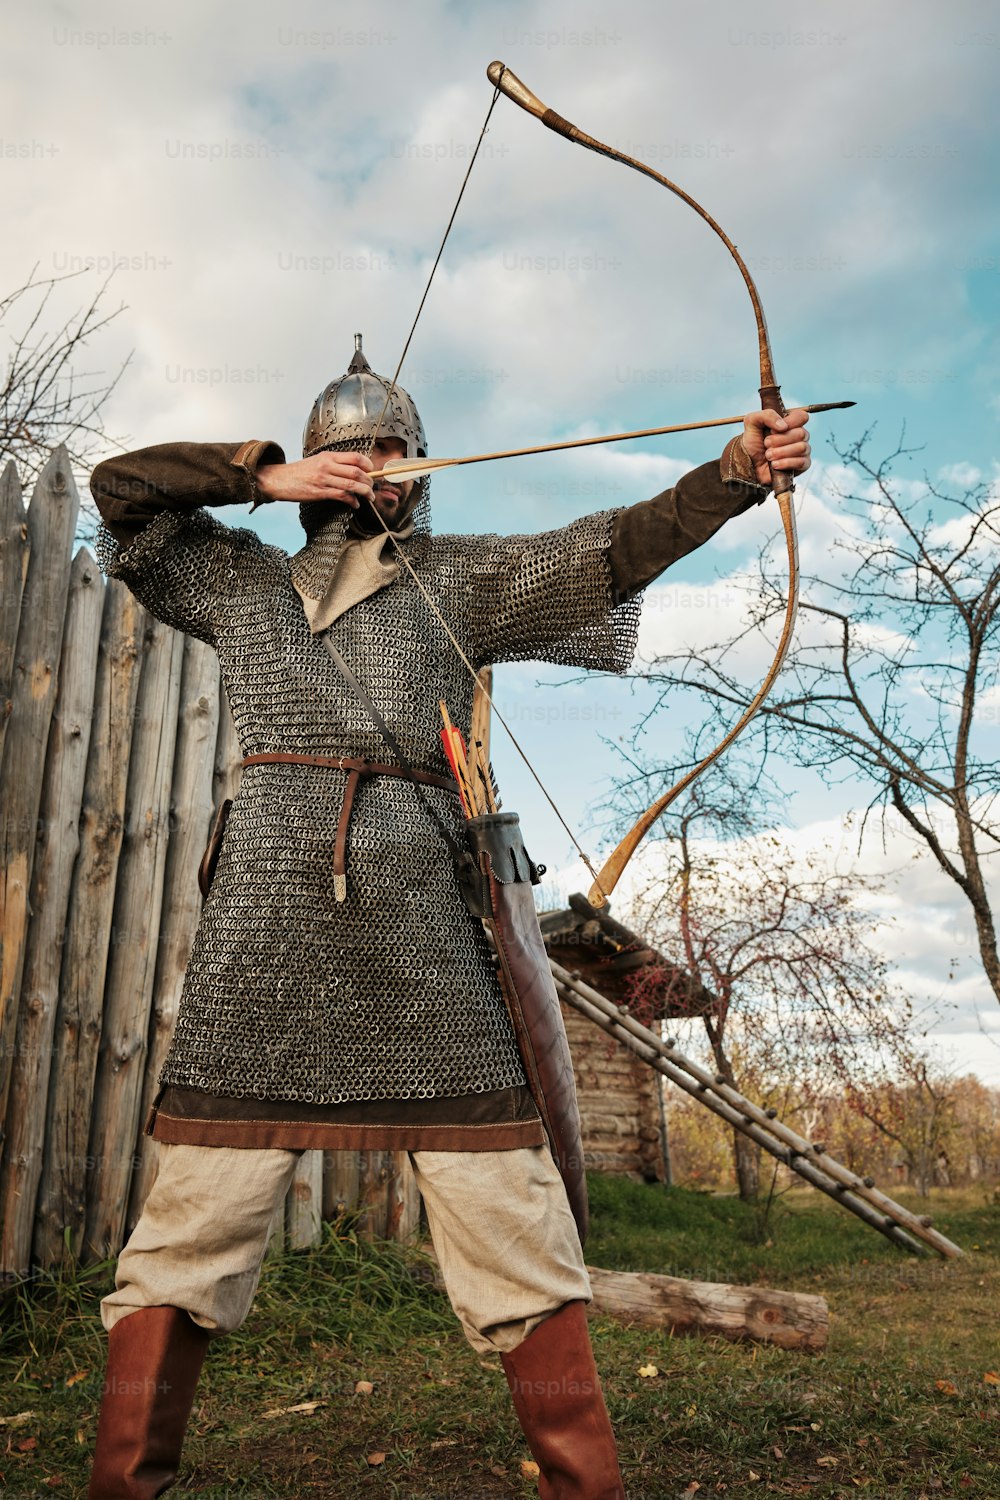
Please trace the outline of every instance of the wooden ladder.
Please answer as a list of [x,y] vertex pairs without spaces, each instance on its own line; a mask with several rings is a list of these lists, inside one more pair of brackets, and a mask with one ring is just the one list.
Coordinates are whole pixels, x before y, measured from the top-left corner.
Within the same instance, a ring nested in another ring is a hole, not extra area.
[[861,1177],[832,1158],[821,1143],[813,1143],[776,1119],[775,1109],[763,1109],[739,1093],[721,1075],[713,1073],[684,1056],[673,1039],[664,1040],[632,1017],[627,1007],[616,1005],[579,977],[550,959],[550,966],[559,997],[650,1066],[751,1139],[792,1170],[896,1244],[914,1254],[925,1254],[928,1248],[947,1259],[961,1255],[961,1248],[933,1229],[931,1218],[914,1214],[875,1188],[872,1177]]

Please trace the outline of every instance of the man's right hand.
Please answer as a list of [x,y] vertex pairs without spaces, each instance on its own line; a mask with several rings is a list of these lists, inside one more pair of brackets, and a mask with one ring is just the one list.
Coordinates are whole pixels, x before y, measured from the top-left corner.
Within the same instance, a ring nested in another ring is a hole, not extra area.
[[285,464],[272,464],[259,467],[256,472],[256,483],[262,497],[268,500],[303,502],[339,500],[357,509],[360,497],[370,499],[374,491],[366,476],[375,466],[365,454],[324,451],[311,457]]

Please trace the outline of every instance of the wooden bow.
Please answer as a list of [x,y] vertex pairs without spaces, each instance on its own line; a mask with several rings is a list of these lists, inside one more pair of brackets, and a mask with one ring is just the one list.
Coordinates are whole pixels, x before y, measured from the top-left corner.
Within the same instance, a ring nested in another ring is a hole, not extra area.
[[[798,603],[798,539],[791,497],[794,489],[792,476],[784,471],[772,472],[772,485],[779,507],[787,545],[789,580],[785,617],[777,651],[760,689],[741,717],[710,753],[646,810],[601,867],[588,898],[595,908],[605,905],[643,837],[671,803],[729,747],[759,711],[781,669],[793,633]],[[774,373],[772,352],[763,309],[753,277],[737,248],[719,224],[689,193],[646,164],[588,135],[546,106],[500,61],[491,62],[486,73],[496,89],[566,139],[629,167],[657,182],[691,207],[721,239],[738,266],[751,300],[758,330],[761,407],[784,416],[786,411]]]

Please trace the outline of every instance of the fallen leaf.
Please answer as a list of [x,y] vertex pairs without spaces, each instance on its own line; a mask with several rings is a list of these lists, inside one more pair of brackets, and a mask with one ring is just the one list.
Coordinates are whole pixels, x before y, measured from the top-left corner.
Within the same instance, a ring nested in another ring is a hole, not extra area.
[[813,1422],[809,1424],[811,1430],[817,1432],[822,1429],[822,1422]]
[[651,1378],[656,1377],[659,1373],[658,1369],[654,1364],[650,1363],[638,1368],[638,1375],[643,1378]]
[[838,1466],[838,1459],[834,1456],[828,1455],[817,1458],[816,1462],[818,1466],[830,1468]]
[[700,1482],[693,1480],[682,1493],[681,1500],[688,1500],[688,1497],[693,1497],[701,1488]]
[[85,1370],[75,1372],[67,1378],[65,1383],[67,1387],[71,1387],[87,1378],[89,1374],[89,1370]]
[[377,1451],[367,1455],[367,1463],[371,1466],[375,1467],[384,1463],[386,1459],[386,1453],[382,1451]]
[[520,1468],[520,1473],[523,1478],[537,1478],[540,1474],[540,1470],[538,1464],[530,1460],[521,1461]]
[[950,1381],[942,1379],[935,1382],[935,1388],[943,1394],[949,1396],[958,1396],[958,1388]]
[[372,1382],[365,1380],[358,1380],[355,1385],[355,1394],[364,1395],[371,1395],[374,1391],[374,1386]]
[[996,1372],[988,1371],[984,1373],[983,1379],[985,1384],[997,1386],[1000,1385],[1000,1376]]
[[24,1452],[34,1450],[37,1446],[37,1438],[33,1437],[29,1437],[20,1440],[14,1444],[15,1451]]
[[697,1404],[693,1402],[685,1408],[685,1415],[690,1417],[695,1415],[698,1409]]
[[749,1470],[748,1477],[751,1482],[756,1482],[760,1480],[761,1476],[753,1470]]
[[432,1441],[429,1448],[436,1450],[447,1447],[457,1445],[458,1440],[450,1438],[440,1438]]
[[286,1414],[311,1413],[328,1404],[327,1400],[323,1398],[286,1407],[271,1409],[262,1413],[263,1419],[272,1419]]
[[772,1447],[773,1456],[778,1460],[783,1459],[784,1455],[783,1450],[776,1445]]
[[507,1471],[502,1465],[490,1465],[490,1472],[497,1477],[507,1478]]
[[7,1417],[0,1417],[0,1426],[6,1426],[15,1427],[23,1425],[37,1415],[32,1411],[26,1411]]

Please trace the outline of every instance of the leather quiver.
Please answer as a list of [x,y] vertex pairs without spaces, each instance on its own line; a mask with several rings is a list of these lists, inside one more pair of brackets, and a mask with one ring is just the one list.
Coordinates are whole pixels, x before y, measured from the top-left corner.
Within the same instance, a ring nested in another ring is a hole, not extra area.
[[479,870],[484,922],[492,937],[498,960],[501,986],[511,1019],[530,1090],[546,1131],[555,1162],[561,1174],[582,1245],[588,1229],[588,1203],[580,1120],[572,1061],[560,1006],[539,925],[531,889],[545,869],[532,863],[521,838],[517,814],[506,812],[470,819],[467,824],[470,848]]

